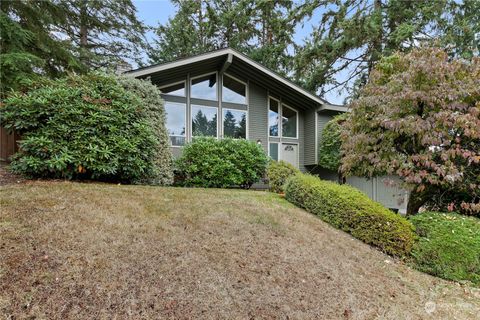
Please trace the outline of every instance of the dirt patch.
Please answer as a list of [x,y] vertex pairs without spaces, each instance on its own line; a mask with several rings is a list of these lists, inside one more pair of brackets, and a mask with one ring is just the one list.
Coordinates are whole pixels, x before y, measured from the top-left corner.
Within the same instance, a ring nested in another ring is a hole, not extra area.
[[5,186],[5,185],[22,183],[26,180],[25,179],[18,175],[12,173],[8,170],[7,165],[6,163],[0,162],[0,186]]
[[11,185],[0,188],[0,316],[22,318],[31,317],[58,319],[95,318],[250,319],[475,319],[480,312],[480,291],[422,274],[333,228],[313,216],[270,193],[238,190],[192,189],[86,184],[63,182],[33,182],[26,185]]

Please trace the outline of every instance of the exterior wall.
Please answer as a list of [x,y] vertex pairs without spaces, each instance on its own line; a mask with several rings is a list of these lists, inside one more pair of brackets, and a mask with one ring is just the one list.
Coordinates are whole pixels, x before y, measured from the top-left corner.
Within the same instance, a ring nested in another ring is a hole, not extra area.
[[259,86],[252,82],[249,82],[249,91],[248,124],[248,139],[255,141],[261,141],[262,146],[268,154],[268,107],[267,90]]

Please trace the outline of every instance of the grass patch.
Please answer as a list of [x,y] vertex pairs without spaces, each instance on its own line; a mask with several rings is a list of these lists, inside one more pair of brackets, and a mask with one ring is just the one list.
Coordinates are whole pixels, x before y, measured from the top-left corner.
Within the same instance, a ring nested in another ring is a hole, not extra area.
[[415,216],[409,219],[416,227],[416,231],[419,236],[419,240],[414,246],[412,252],[414,267],[419,270],[445,279],[458,281],[467,280],[473,282],[476,286],[480,285],[480,219],[451,213],[426,212]]

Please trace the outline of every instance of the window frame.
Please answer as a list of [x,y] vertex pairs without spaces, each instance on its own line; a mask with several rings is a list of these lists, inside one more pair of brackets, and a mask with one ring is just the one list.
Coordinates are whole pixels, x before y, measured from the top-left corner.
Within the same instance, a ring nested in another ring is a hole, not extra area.
[[187,92],[187,85],[186,80],[182,80],[173,83],[169,83],[165,85],[159,87],[160,91],[165,88],[176,85],[182,83],[184,84],[184,90],[185,94],[184,96],[174,95],[167,93],[162,92],[161,95],[163,95],[173,97],[187,98],[188,93]]
[[[217,116],[216,131],[216,135],[214,138],[218,139],[219,137],[219,126],[218,124],[219,120],[219,116],[218,116],[220,108],[215,106],[211,106],[199,104],[195,104],[195,103],[190,105],[190,129],[191,133],[190,134],[192,142],[194,138],[199,137],[204,137],[202,136],[195,136],[193,130],[193,107],[195,106],[205,108],[209,108],[216,109]],[[223,122],[223,114],[222,116],[222,124]],[[205,136],[208,137],[214,137],[212,136]],[[223,123],[222,126],[223,128]]]
[[[184,106],[185,110],[184,114],[185,124],[185,133],[183,136],[179,135],[172,135],[168,134],[169,138],[172,136],[177,137],[183,137],[185,142],[185,144],[183,145],[174,145],[170,138],[170,147],[182,148],[187,142],[188,144],[187,137],[187,125],[188,127],[187,120],[188,122],[187,115],[187,109],[188,111],[187,103],[185,102],[177,102],[166,100],[165,99],[165,103],[171,103]],[[165,113],[166,117],[168,117],[168,113],[165,109]],[[168,133],[167,121],[166,122],[166,127]]]
[[[226,72],[225,71],[222,75],[221,95],[220,100],[223,103],[231,104],[244,105],[248,105],[248,84],[245,82],[230,74]],[[242,103],[226,101],[223,100],[224,78],[226,76],[238,82],[239,82],[245,86],[245,99],[244,103]]]
[[[280,99],[277,99],[270,96],[268,96],[268,100],[267,119],[267,129],[268,137],[271,138],[281,138],[281,114],[281,106]],[[278,104],[278,111],[277,113],[279,117],[278,124],[278,133],[280,133],[276,136],[274,136],[270,135],[270,124],[269,120],[270,118],[269,114],[271,110],[270,109],[270,102],[271,100],[275,100]]]
[[[273,160],[279,162],[277,161],[281,161],[281,147],[280,149],[281,142],[271,141],[269,141],[268,144],[268,156]],[[272,158],[270,148],[271,143],[272,144],[276,144],[277,146],[277,158],[276,160]]]
[[[221,97],[219,97],[219,86],[220,88],[219,81],[219,76],[218,71],[213,71],[215,72],[211,72],[199,75],[192,77],[190,77],[189,82],[189,91],[188,95],[189,95],[188,99],[193,99],[211,101],[217,102],[217,103],[221,102]],[[214,100],[197,97],[192,96],[192,86],[193,80],[210,75],[213,75],[211,74],[215,74],[216,80],[216,87],[215,91],[216,99]],[[223,82],[222,85],[223,87]]]

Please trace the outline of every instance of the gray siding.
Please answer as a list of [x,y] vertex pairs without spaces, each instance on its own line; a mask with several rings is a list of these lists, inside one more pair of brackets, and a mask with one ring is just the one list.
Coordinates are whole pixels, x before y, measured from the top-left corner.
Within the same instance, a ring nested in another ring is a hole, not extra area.
[[251,82],[250,82],[248,86],[249,90],[249,95],[248,118],[248,139],[255,141],[260,140],[265,151],[268,152],[268,138],[267,134],[268,128],[268,111],[267,90]]
[[316,135],[315,126],[315,111],[311,110],[306,112],[304,116],[304,157],[304,165],[313,165],[317,164],[316,155],[316,140],[315,133]]

